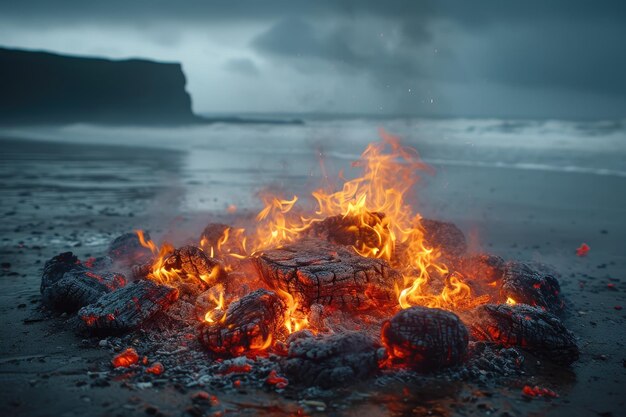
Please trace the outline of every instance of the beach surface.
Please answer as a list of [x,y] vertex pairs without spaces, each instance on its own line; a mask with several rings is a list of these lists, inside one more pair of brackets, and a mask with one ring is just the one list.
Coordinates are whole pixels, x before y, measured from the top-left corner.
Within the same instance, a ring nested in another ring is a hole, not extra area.
[[[320,157],[330,172],[349,166],[368,142],[377,140],[376,126],[405,137],[437,171],[434,175],[425,174],[413,202],[423,216],[455,222],[465,231],[472,251],[494,253],[507,259],[534,260],[551,264],[562,274],[561,285],[569,306],[563,322],[578,336],[582,357],[569,368],[557,368],[540,362],[531,364],[529,374],[504,383],[481,382],[429,383],[382,387],[361,384],[326,400],[327,410],[318,415],[373,416],[384,415],[621,416],[626,405],[626,308],[626,178],[626,146],[623,126],[543,123],[521,125],[487,120],[473,129],[466,125],[405,122],[316,121],[305,126],[213,126],[189,129],[118,129],[81,126],[47,130],[43,128],[7,131],[0,134],[0,186],[1,190],[0,293],[0,414],[15,416],[145,415],[148,406],[166,415],[184,415],[191,402],[190,391],[166,385],[144,390],[129,390],[121,381],[105,386],[91,387],[94,364],[111,360],[110,350],[93,348],[65,326],[65,317],[43,320],[38,312],[41,271],[45,261],[60,252],[71,250],[81,258],[102,254],[113,237],[130,230],[145,229],[158,239],[197,234],[208,221],[223,219],[229,206],[235,205],[239,213],[259,209],[256,192],[271,185],[288,195],[304,195],[324,178],[320,171]],[[213,392],[233,415],[296,415],[302,405],[276,393],[243,389],[239,391]],[[559,398],[526,400],[520,393],[524,385],[549,387],[559,394]],[[586,257],[576,257],[576,248],[584,242],[592,248]]]

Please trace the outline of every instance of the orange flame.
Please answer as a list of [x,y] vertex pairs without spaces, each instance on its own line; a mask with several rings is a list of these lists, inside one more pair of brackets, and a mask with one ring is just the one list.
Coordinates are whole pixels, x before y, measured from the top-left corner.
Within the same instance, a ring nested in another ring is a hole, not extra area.
[[290,334],[295,332],[309,327],[308,318],[302,315],[298,310],[298,303],[291,294],[284,290],[278,289],[277,291],[285,303],[287,307],[285,314],[285,327],[289,335]]
[[215,304],[215,307],[207,311],[205,315],[205,321],[209,323],[214,323],[220,321],[224,321],[226,317],[224,308],[225,304],[224,295],[224,289],[222,285],[218,284],[213,287],[209,290],[209,300]]
[[439,249],[430,247],[425,240],[420,215],[414,212],[411,206],[406,200],[419,178],[418,171],[433,172],[432,168],[422,162],[416,149],[402,146],[398,138],[381,130],[382,141],[370,144],[353,166],[362,170],[362,175],[354,179],[345,181],[339,191],[318,190],[312,193],[318,207],[312,217],[297,216],[291,213],[299,198],[295,196],[290,200],[273,197],[264,197],[265,208],[257,215],[258,225],[251,249],[252,253],[279,246],[297,239],[301,233],[314,223],[322,221],[327,217],[339,215],[354,220],[354,228],[366,233],[374,238],[360,241],[353,247],[361,256],[384,259],[401,272],[403,279],[395,285],[399,303],[402,308],[418,305],[450,309],[471,304],[471,290],[459,274],[447,278],[440,293],[433,293],[429,284],[433,275],[444,276],[448,273],[447,267],[441,262]]
[[177,268],[166,267],[165,262],[174,251],[174,247],[170,244],[166,242],[162,244],[160,248],[150,239],[146,240],[143,230],[137,230],[136,233],[140,243],[144,247],[150,249],[155,258],[151,266],[151,270],[147,277],[152,280],[163,284],[175,286],[180,283],[190,279],[197,278],[210,285],[215,282],[220,272],[219,266],[215,266],[209,274],[202,274],[196,277],[192,276]]

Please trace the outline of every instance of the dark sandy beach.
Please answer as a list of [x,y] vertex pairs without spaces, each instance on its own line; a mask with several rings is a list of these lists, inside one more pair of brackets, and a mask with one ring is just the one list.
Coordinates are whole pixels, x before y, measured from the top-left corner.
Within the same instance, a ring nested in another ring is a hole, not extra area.
[[[431,385],[376,387],[360,384],[348,394],[325,400],[329,408],[319,415],[371,416],[388,415],[604,416],[623,416],[626,403],[626,308],[626,230],[626,178],[583,173],[474,167],[450,166],[439,168],[436,176],[426,179],[420,194],[420,211],[426,216],[453,221],[465,231],[475,251],[483,250],[505,257],[551,263],[562,275],[561,285],[569,304],[564,323],[578,336],[582,357],[569,368],[557,368],[541,363],[528,363],[534,372],[503,384],[490,381]],[[146,415],[146,407],[153,406],[166,415],[180,416],[191,405],[190,390],[166,385],[142,390],[129,390],[122,381],[91,388],[94,364],[109,361],[113,353],[107,348],[94,348],[64,326],[64,317],[41,321],[38,311],[42,263],[59,252],[71,250],[82,258],[103,253],[110,240],[121,233],[140,228],[163,234],[175,226],[191,230],[217,216],[210,213],[180,211],[182,152],[120,146],[64,144],[4,138],[0,140],[1,235],[0,250],[0,312],[3,321],[0,336],[0,415],[10,416]],[[214,392],[233,415],[295,415],[301,405],[271,392],[243,391]],[[525,384],[547,386],[558,393],[560,398],[527,400],[520,395]],[[576,257],[575,250],[583,241],[592,247],[587,257]]]

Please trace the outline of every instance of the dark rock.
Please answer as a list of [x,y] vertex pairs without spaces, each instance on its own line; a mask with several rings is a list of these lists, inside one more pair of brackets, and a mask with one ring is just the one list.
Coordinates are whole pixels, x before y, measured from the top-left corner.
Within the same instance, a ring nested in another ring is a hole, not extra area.
[[401,311],[384,323],[381,332],[381,340],[387,351],[389,365],[406,367],[420,371],[430,371],[462,363],[467,354],[469,337],[467,328],[455,314],[445,310],[422,307],[412,307]]
[[103,296],[95,303],[82,308],[78,313],[78,330],[96,333],[109,333],[130,331],[137,328],[156,314],[168,308],[178,297],[178,290],[168,286],[160,285],[148,280],[141,280]]
[[363,310],[397,304],[397,300],[394,291],[394,285],[400,276],[382,259],[365,258],[356,254],[351,248],[312,238],[306,238],[294,243],[275,249],[264,251],[256,260],[261,277],[270,287],[289,292],[299,303],[301,307],[307,308],[314,303],[331,306],[346,310]]
[[559,283],[556,277],[558,275],[547,266],[539,264],[532,264],[514,261],[505,264],[502,284],[500,291],[500,302],[503,303],[510,297],[517,303],[540,307],[548,310],[554,313],[560,312],[564,306]]
[[67,56],[51,53],[0,48],[0,124],[67,123],[87,122],[93,123],[142,124],[174,124],[199,122],[199,118],[192,113],[190,96],[185,90],[185,76],[179,63],[163,63],[139,59],[113,60],[99,58]]
[[486,304],[473,310],[467,320],[472,337],[474,340],[494,342],[506,347],[518,346],[540,356],[546,357],[558,363],[569,364],[578,359],[579,351],[574,336],[556,316],[540,308],[522,304],[510,305],[500,305]]
[[219,322],[205,325],[200,331],[200,340],[204,346],[216,355],[225,356],[238,356],[246,352],[263,350],[269,347],[276,338],[284,329],[286,306],[282,299],[275,292],[259,289],[235,301],[229,305],[224,319]]
[[280,361],[283,370],[289,377],[291,381],[309,386],[319,386],[323,388],[348,385],[372,376],[378,371],[378,364],[377,351],[380,346],[372,337],[360,332],[349,332],[317,336],[305,335],[293,338],[288,345],[288,356]]

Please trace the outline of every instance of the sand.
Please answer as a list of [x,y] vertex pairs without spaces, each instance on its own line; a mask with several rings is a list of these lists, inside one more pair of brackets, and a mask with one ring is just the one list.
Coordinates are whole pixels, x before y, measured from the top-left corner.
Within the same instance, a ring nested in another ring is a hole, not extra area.
[[[419,205],[424,215],[456,222],[469,236],[473,250],[483,250],[509,258],[540,260],[554,265],[564,275],[561,282],[569,307],[564,322],[579,338],[582,356],[571,368],[555,368],[544,363],[532,364],[532,375],[505,382],[447,383],[425,379],[421,383],[374,387],[362,383],[333,399],[323,399],[334,415],[358,416],[381,415],[506,415],[621,416],[626,404],[626,310],[615,309],[626,304],[626,252],[624,242],[626,235],[626,178],[591,174],[448,166],[424,182]],[[148,405],[167,415],[182,415],[191,404],[191,390],[182,391],[170,385],[134,391],[124,387],[123,381],[113,381],[107,386],[91,387],[94,364],[110,360],[111,351],[89,347],[65,326],[63,317],[43,321],[37,312],[41,271],[44,261],[61,251],[72,250],[82,258],[102,253],[111,239],[121,233],[141,227],[159,235],[175,228],[192,231],[216,215],[200,212],[181,212],[177,203],[185,180],[179,178],[184,155],[175,151],[117,146],[67,144],[6,139],[1,140],[0,186],[2,190],[0,258],[0,312],[3,321],[0,336],[0,414],[10,416],[85,416],[145,415]],[[227,409],[238,415],[290,415],[302,405],[273,393],[245,390],[215,393]],[[550,387],[561,396],[555,400],[523,400],[520,389],[526,384]],[[575,249],[584,241],[592,248],[585,258],[575,256]],[[220,202],[226,204],[226,196],[216,195]]]

